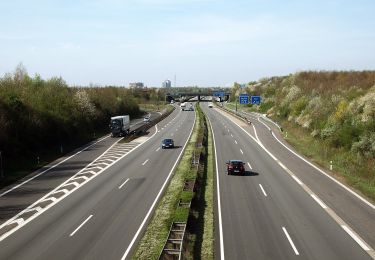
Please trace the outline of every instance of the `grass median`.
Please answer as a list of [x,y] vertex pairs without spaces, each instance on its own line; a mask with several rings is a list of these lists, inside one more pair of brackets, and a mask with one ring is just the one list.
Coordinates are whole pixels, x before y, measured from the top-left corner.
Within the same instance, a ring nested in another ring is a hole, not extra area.
[[197,118],[196,119],[193,132],[188,143],[181,159],[170,182],[153,215],[141,240],[140,241],[132,259],[158,259],[159,256],[168,235],[170,226],[173,221],[178,221],[187,220],[188,214],[188,209],[177,210],[178,201],[181,197],[182,192],[185,180],[192,177],[190,172],[191,166],[191,161],[196,144],[198,133],[200,126],[199,114],[196,113]]

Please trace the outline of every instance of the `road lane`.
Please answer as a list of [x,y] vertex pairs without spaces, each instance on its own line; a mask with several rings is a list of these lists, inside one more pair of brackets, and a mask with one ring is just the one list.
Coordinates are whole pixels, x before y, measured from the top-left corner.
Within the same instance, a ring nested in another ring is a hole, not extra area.
[[[225,258],[230,259],[296,259],[301,256],[305,259],[366,259],[370,258],[362,249],[299,185],[262,149],[239,128],[215,109],[204,108],[211,120],[216,140],[220,184]],[[230,159],[241,159],[241,155],[244,161],[250,161],[254,169],[243,176],[226,176],[224,162]],[[223,122],[242,147],[243,155],[238,150],[231,137],[225,134],[227,132],[220,122]],[[259,183],[267,187],[267,200],[259,190]],[[285,233],[283,226],[287,231],[300,255],[297,255]]]
[[[137,230],[176,159],[178,152],[190,133],[194,120],[194,113],[178,112],[175,120],[166,128],[151,139],[92,180],[59,203],[10,236],[0,243],[0,259],[109,259],[120,259]],[[175,142],[178,148],[154,152],[161,144],[162,139],[170,136],[173,131]],[[94,216],[72,237],[68,236],[89,214]],[[159,124],[165,126],[173,117],[169,117]],[[179,124],[184,125],[176,134],[175,127]],[[150,161],[143,166],[141,165],[148,157]],[[126,186],[123,182],[128,179]],[[118,187],[123,184],[122,189]]]

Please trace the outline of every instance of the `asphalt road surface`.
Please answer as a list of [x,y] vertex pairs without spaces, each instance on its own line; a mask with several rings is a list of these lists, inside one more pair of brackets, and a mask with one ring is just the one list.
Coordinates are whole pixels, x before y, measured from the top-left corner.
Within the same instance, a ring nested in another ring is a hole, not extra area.
[[[208,116],[212,125],[216,150],[217,163],[216,196],[217,201],[215,225],[215,258],[220,259],[369,259],[374,257],[373,251],[375,230],[375,217],[373,205],[366,203],[291,153],[274,138],[270,128],[253,117],[251,126],[216,108],[209,108],[202,102],[202,107]],[[246,164],[246,172],[244,176],[227,175],[225,162],[231,159],[243,160]]]
[[[135,248],[141,232],[145,226],[158,196],[177,161],[191,133],[195,118],[195,112],[181,112],[178,107],[171,115],[149,130],[148,134],[128,143],[119,143],[117,139],[107,138],[62,163],[57,167],[0,197],[0,207],[7,207],[10,213],[2,215],[2,222],[0,228],[0,259],[129,259]],[[161,149],[161,141],[165,138],[174,138],[176,149]],[[12,202],[17,205],[17,210],[11,211]]]

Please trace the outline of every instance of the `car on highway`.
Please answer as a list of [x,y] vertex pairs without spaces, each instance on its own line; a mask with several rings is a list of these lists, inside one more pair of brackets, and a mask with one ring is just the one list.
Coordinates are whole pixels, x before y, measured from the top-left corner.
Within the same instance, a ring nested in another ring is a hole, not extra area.
[[245,171],[245,166],[244,168],[245,163],[240,160],[230,160],[226,163],[227,165],[227,171],[228,175],[234,174],[243,175],[244,175]]
[[150,116],[146,116],[145,118],[144,116],[143,122],[150,122]]
[[173,139],[164,139],[162,142],[162,149],[169,148],[174,148],[174,143]]

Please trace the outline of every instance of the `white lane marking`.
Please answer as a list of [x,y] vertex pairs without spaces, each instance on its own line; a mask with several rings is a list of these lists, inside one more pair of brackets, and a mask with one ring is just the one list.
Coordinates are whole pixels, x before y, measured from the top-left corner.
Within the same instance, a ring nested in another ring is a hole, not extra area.
[[94,143],[86,147],[67,158],[56,164],[47,169],[40,173],[17,185],[10,189],[0,194],[0,198],[1,197],[14,190],[25,184],[34,179],[47,172],[61,164],[84,151],[98,143],[110,137],[110,135],[109,135],[100,139]]
[[154,209],[155,206],[159,200],[159,199],[165,188],[171,177],[173,172],[179,161],[192,134],[196,121],[196,114],[194,114],[194,121],[189,135],[177,159],[161,188],[151,206],[145,217],[142,222],[133,238],[130,243],[121,259],[121,260],[125,260],[133,246],[138,237],[146,223]]
[[299,179],[299,178],[294,175],[292,175],[292,177],[299,185],[303,185],[303,184]]
[[[287,168],[270,152],[264,146],[258,139],[258,141],[250,134],[243,128],[231,119],[228,119],[234,124],[242,130],[252,139],[269,155],[283,168],[284,168],[286,172],[296,180],[309,195],[313,194],[311,190],[305,185]],[[349,229],[349,227],[334,211],[327,207],[325,210],[336,222],[337,223],[342,226],[344,223]],[[370,246],[366,246],[370,249],[368,251],[371,257],[372,256],[373,256],[375,252],[374,251]],[[357,237],[367,245],[369,245],[360,237],[357,233]],[[367,201],[365,199],[364,202],[368,202],[370,207],[374,206],[373,205]],[[302,159],[299,155],[290,150],[294,154]],[[276,137],[273,132],[272,135],[283,145]],[[343,185],[339,182],[336,182],[341,185]],[[328,174],[326,176],[331,178]],[[347,189],[345,185],[342,186]],[[310,162],[306,161],[306,162],[310,164]],[[321,171],[320,169],[316,167],[317,169]],[[359,197],[363,199],[363,198],[358,195]],[[311,166],[315,167],[314,165]],[[351,191],[350,188],[349,191]]]
[[311,196],[323,209],[327,209],[327,207],[315,194],[311,194]]
[[253,129],[255,134],[256,139],[260,142],[259,138],[258,137],[256,129],[253,123],[252,127],[253,125]]
[[233,137],[233,134],[231,134],[231,137]]
[[248,165],[251,170],[253,169],[250,163],[248,161],[247,163]]
[[286,236],[294,251],[296,255],[299,255],[299,253],[293,242],[288,233],[285,227],[282,227],[283,230]]
[[259,185],[265,197],[266,196],[267,198],[267,194],[264,189],[262,185],[260,183]]
[[172,133],[171,136],[174,136],[174,133]]
[[144,166],[149,160],[150,159],[146,159],[142,164]]
[[321,169],[305,159],[301,156],[292,150],[284,144],[278,139],[274,133],[272,133],[273,137],[283,146],[293,154],[315,169],[317,170],[325,176],[349,192],[356,197],[369,206],[373,209],[375,209],[375,205],[370,202],[352,190],[345,185],[340,182],[331,176]]
[[156,150],[156,152],[160,150],[160,148],[159,146]]
[[242,148],[241,150],[240,148],[240,152],[243,154]]
[[236,140],[235,139],[235,143],[238,144]]
[[[60,190],[65,184],[74,180],[81,179],[85,180],[79,184],[81,186],[73,188],[69,193],[64,193],[64,195],[60,197],[53,202],[48,205],[41,211],[36,213],[23,222],[22,225],[18,225],[18,226],[8,231],[0,236],[0,241],[2,241],[9,236],[28,223],[55,205],[60,202],[71,194],[75,191],[80,188],[94,178],[107,169],[100,170],[100,171],[94,174],[89,178],[85,176],[80,176],[85,173],[85,168],[84,168],[61,184],[53,190],[45,195],[41,198],[29,206],[25,209],[18,213],[13,217],[0,225],[0,229],[6,226],[10,223],[15,219],[16,219],[28,210],[32,209],[39,203],[52,195],[52,194],[60,192]],[[155,133],[151,136],[145,142],[141,143],[134,147],[131,151],[116,159],[113,163],[114,164],[125,157],[133,151],[141,146],[153,138],[156,134],[158,129],[157,124],[155,128]],[[98,157],[93,161],[85,167],[90,166],[96,162],[96,160],[100,160],[101,156],[103,155],[118,143],[118,142],[123,139],[119,139]]]
[[353,231],[345,225],[341,225],[342,228],[357,242],[365,251],[369,251],[371,250],[359,237],[355,235]]
[[71,238],[83,225],[93,217],[93,215],[91,215],[84,221],[82,222],[84,223],[80,223],[82,224],[78,226],[70,235]]
[[129,178],[125,180],[118,188],[121,189],[130,179]]
[[263,122],[261,121],[259,117],[258,116],[258,121],[264,125],[270,132],[271,130],[271,128]]
[[228,130],[227,128],[228,134],[230,132],[229,128]]
[[220,186],[219,179],[218,165],[217,154],[216,143],[213,128],[209,117],[207,117],[208,120],[211,127],[211,131],[213,140],[215,155],[216,178],[217,186],[217,193],[218,213],[219,224],[220,248],[220,259],[223,260],[225,259],[224,250],[223,231],[222,217],[221,208]]

